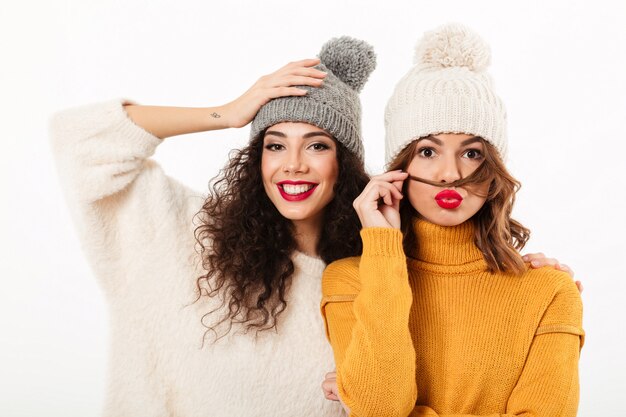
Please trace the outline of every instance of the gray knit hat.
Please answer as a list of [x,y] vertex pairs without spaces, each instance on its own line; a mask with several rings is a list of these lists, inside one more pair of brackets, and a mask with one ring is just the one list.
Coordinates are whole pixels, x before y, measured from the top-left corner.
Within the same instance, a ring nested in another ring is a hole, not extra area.
[[505,160],[507,151],[506,112],[504,105],[493,89],[492,81],[487,71],[491,58],[490,48],[486,42],[470,29],[460,24],[448,24],[426,33],[416,46],[414,65],[398,83],[392,96],[389,100],[385,111],[386,143],[386,160],[388,164],[407,145],[415,139],[433,134],[444,133],[463,133],[479,136],[491,143]]
[[281,122],[306,122],[325,130],[352,152],[363,160],[363,148],[361,132],[361,108],[358,94],[376,65],[376,57],[371,45],[361,40],[344,36],[337,38],[333,38],[324,44],[319,54],[321,63],[314,67],[328,73],[321,87],[298,86],[309,91],[306,96],[293,96],[274,99],[262,106],[252,122],[250,134],[251,140],[268,127]]

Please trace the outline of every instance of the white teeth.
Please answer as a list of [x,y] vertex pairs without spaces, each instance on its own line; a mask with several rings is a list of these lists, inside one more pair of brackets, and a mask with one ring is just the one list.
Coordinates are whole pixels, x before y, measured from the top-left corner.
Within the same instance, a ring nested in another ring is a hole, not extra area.
[[285,192],[286,193],[290,195],[296,195],[304,193],[308,191],[314,187],[314,185],[310,184],[293,185],[291,184],[282,184],[282,187]]

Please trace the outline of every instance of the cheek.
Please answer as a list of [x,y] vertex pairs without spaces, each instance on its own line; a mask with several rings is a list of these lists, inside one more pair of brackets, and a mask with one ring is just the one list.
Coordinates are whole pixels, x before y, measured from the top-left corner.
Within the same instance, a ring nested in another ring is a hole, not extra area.
[[266,153],[263,153],[261,161],[261,172],[262,180],[264,184],[270,183],[274,174],[275,170],[275,161],[270,157],[268,157]]
[[330,185],[334,185],[338,179],[339,169],[338,162],[335,155],[331,157],[325,158],[316,161],[316,169],[321,179]]
[[328,174],[328,180],[334,185],[337,181],[339,173],[339,168],[336,160],[335,160]]
[[428,200],[428,189],[430,186],[422,183],[410,180],[409,186],[408,186],[406,191],[408,200],[411,204],[413,208],[419,211],[419,207],[423,206],[424,202]]
[[405,170],[405,171],[410,173],[411,175],[426,179],[428,179],[431,177],[431,173],[432,167],[430,168],[422,161],[418,160],[416,155]]

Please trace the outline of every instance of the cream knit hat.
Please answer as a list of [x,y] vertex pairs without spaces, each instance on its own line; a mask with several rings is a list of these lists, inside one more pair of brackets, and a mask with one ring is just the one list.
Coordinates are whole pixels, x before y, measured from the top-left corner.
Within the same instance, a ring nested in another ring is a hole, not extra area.
[[490,63],[491,56],[488,44],[469,28],[459,24],[448,24],[426,34],[417,44],[415,51],[414,65],[398,83],[392,96],[389,100],[385,112],[386,142],[386,162],[388,163],[406,146],[414,140],[431,134],[446,133],[463,133],[479,136],[491,143],[499,152],[502,159],[506,158],[507,148],[506,125],[506,111],[502,102],[493,90],[492,81],[486,70]]

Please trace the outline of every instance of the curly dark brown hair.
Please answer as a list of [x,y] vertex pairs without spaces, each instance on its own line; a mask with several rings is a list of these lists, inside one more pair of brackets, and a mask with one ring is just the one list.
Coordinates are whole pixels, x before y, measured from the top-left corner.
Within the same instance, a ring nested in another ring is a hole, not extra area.
[[[278,316],[284,311],[287,305],[286,295],[294,269],[291,257],[296,247],[292,222],[281,215],[265,192],[261,175],[264,131],[243,149],[233,151],[227,164],[209,184],[210,193],[196,217],[195,235],[203,269],[207,272],[196,280],[197,301],[204,296],[221,296],[221,305],[203,315],[202,324],[219,339],[229,333],[233,325],[242,325],[245,333],[251,330],[261,331],[276,328]],[[334,187],[334,198],[324,209],[322,230],[317,249],[319,255],[326,264],[341,258],[359,255],[363,249],[359,233],[361,226],[352,204],[369,180],[362,161],[336,140],[339,175]],[[216,321],[213,313],[227,308]]]
[[[484,147],[485,159],[481,166],[469,176],[451,183],[447,183],[445,187],[456,187],[467,184],[477,184],[489,181],[490,185],[485,203],[477,213],[472,217],[475,227],[475,243],[481,251],[490,271],[510,272],[517,274],[523,273],[527,269],[519,253],[530,237],[530,230],[511,217],[512,210],[515,200],[515,196],[521,185],[508,171],[497,151],[489,142],[480,137]],[[418,214],[406,198],[400,202],[401,221],[404,238],[403,245],[407,252],[419,244],[413,231],[411,219]],[[389,163],[388,170],[406,169],[412,160],[416,152],[419,140],[414,140],[408,145]],[[414,179],[435,186],[442,186],[441,183],[411,177]],[[406,193],[406,187],[409,181],[405,181],[403,193]]]

